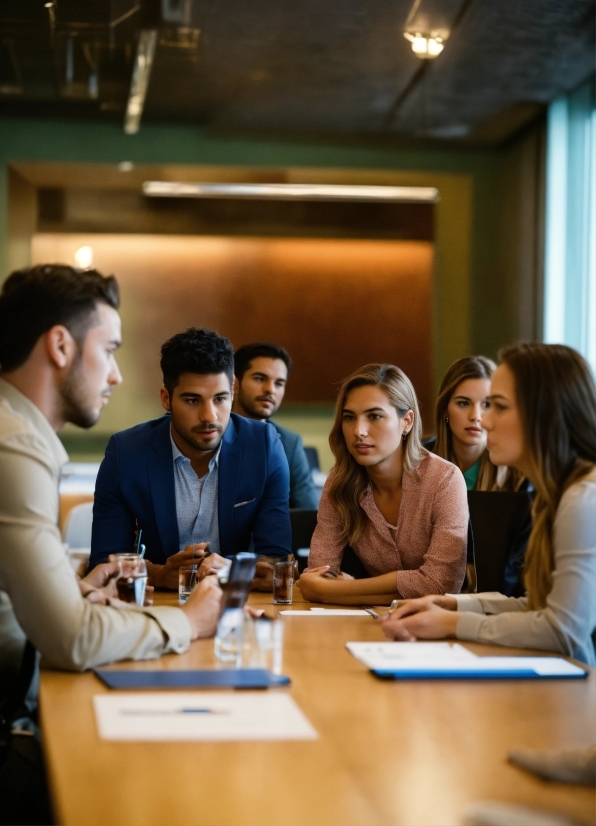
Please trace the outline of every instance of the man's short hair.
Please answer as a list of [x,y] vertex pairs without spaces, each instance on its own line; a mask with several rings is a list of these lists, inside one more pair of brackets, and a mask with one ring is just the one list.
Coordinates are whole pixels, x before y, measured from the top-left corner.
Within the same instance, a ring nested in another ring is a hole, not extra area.
[[292,366],[292,361],[288,352],[282,347],[273,343],[265,342],[258,342],[241,346],[234,354],[234,372],[239,381],[241,381],[245,373],[249,368],[251,362],[257,358],[262,357],[274,359],[278,359],[284,362],[289,373]]
[[0,297],[0,369],[5,372],[15,370],[26,362],[39,338],[54,326],[62,325],[67,328],[81,347],[88,331],[93,324],[98,303],[102,302],[117,310],[120,302],[119,289],[115,276],[105,277],[95,270],[79,270],[67,265],[54,264],[50,265],[39,265],[13,272],[4,283]]
[[164,385],[170,394],[178,384],[180,377],[183,373],[192,373],[202,375],[211,375],[225,373],[232,386],[234,374],[234,354],[233,347],[229,339],[221,336],[216,332],[201,328],[191,327],[184,332],[176,335],[165,342],[161,348],[161,365]]

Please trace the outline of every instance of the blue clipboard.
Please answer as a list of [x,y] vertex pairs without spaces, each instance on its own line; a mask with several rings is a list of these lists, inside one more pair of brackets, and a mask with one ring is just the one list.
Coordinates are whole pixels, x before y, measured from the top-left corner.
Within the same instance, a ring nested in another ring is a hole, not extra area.
[[110,689],[156,689],[173,688],[177,689],[204,688],[266,689],[271,687],[288,686],[291,680],[285,676],[278,676],[265,669],[224,669],[220,670],[208,669],[160,671],[95,669],[93,673]]

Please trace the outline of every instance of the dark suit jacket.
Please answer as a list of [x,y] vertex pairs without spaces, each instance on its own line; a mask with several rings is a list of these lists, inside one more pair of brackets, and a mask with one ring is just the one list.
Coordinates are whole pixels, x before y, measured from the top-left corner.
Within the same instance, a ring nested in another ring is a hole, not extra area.
[[281,426],[271,420],[270,422],[278,433],[289,464],[290,480],[290,507],[294,508],[318,510],[319,500],[312,477],[306,455],[303,448],[302,438],[297,434]]
[[[110,553],[131,552],[137,526],[143,530],[142,541],[147,547],[146,558],[158,565],[180,550],[176,510],[173,462],[170,434],[170,416],[166,415],[111,436],[97,478],[94,502],[90,568],[107,559]],[[289,485],[288,465],[280,440],[272,426],[231,414],[230,422],[222,440],[218,474],[218,509],[220,552],[224,557],[248,549],[253,540],[255,553],[279,556],[291,553],[291,530],[288,505]]]

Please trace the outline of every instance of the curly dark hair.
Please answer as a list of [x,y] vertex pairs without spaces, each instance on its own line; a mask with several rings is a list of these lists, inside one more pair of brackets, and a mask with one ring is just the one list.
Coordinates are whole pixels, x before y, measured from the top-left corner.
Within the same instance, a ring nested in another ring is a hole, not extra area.
[[237,349],[234,356],[235,370],[235,374],[240,381],[249,368],[252,361],[257,358],[262,357],[273,359],[278,359],[284,362],[289,373],[292,366],[292,361],[288,352],[282,346],[268,342],[257,342],[244,345]]
[[79,347],[83,345],[87,332],[94,322],[98,302],[118,310],[120,301],[118,284],[114,276],[105,277],[95,270],[80,270],[61,263],[35,266],[13,272],[4,283],[0,297],[0,369],[4,372],[9,372],[18,368],[26,362],[40,336],[56,325],[64,325],[74,337]]
[[216,332],[202,328],[191,327],[184,332],[175,335],[164,343],[161,348],[161,358],[160,365],[162,370],[164,387],[171,393],[178,384],[181,374],[186,373],[209,375],[225,373],[232,386],[234,375],[234,351],[230,340],[221,336]]

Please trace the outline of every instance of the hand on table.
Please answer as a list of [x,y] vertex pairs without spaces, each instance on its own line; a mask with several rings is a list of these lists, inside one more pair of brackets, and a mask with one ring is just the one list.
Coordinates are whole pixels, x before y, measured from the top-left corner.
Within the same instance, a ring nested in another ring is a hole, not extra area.
[[335,577],[331,578],[326,576],[330,570],[330,566],[326,565],[309,569],[301,574],[298,582],[302,596],[308,601],[315,602],[324,602],[329,596],[333,588],[333,584]]
[[255,573],[252,584],[252,590],[263,592],[271,592],[273,589],[273,577],[274,563],[265,557],[257,561]]
[[174,590],[178,590],[179,567],[195,564],[199,565],[209,545],[208,541],[205,543],[197,543],[187,546],[181,551],[169,557],[164,565],[160,565],[147,562],[149,577],[149,583],[155,587]]
[[215,632],[220,613],[223,594],[216,577],[207,576],[190,594],[185,604],[181,606],[181,610],[185,613],[191,626],[191,636],[193,640],[199,638],[213,636]]
[[391,612],[381,623],[385,635],[390,639],[401,641],[414,641],[418,639],[439,639],[455,636],[456,627],[461,614],[456,611],[457,603],[453,597],[435,596],[428,596],[417,599],[406,600],[396,609]]

